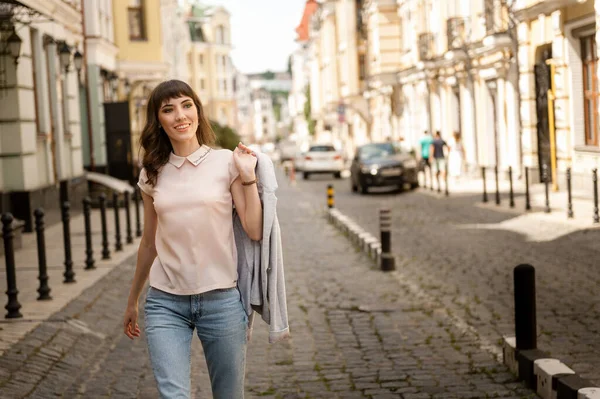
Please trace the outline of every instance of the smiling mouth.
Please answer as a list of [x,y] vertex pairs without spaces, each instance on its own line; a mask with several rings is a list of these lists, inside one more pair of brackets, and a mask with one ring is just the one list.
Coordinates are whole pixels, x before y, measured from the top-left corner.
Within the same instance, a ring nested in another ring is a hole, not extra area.
[[187,129],[191,124],[187,123],[189,124],[184,124],[178,125],[174,127],[177,130],[182,131],[187,130]]

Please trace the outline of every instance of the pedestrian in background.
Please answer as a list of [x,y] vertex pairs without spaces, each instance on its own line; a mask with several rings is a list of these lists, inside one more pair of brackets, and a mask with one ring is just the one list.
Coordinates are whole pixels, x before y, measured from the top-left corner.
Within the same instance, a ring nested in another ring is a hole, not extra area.
[[453,139],[450,144],[449,156],[448,157],[448,172],[450,176],[457,180],[461,177],[463,169],[464,153],[464,147],[463,149],[461,134],[458,132],[454,132]]
[[427,175],[429,172],[429,180],[431,189],[433,189],[432,176],[431,166],[429,158],[430,158],[430,149],[433,139],[429,133],[429,131],[425,130],[423,136],[420,140],[420,147],[421,151],[420,158],[421,156],[419,168],[423,173],[423,182],[425,187],[427,187]]
[[445,180],[446,172],[446,150],[449,152],[450,148],[447,144],[441,137],[441,133],[438,131],[436,131],[435,137],[431,144],[430,152],[433,156],[433,166],[435,174],[437,185],[437,191],[441,193],[440,176],[441,174],[442,180]]
[[257,159],[250,149],[240,143],[234,151],[212,149],[215,138],[198,97],[186,83],[175,79],[159,84],[149,96],[146,123],[141,136],[141,145],[144,151],[143,165],[138,184],[141,190],[144,204],[144,229],[138,253],[137,262],[124,319],[124,333],[133,340],[142,333],[137,323],[139,296],[149,276],[149,287],[145,305],[145,331],[153,370],[161,398],[190,398],[190,371],[191,341],[195,328],[202,344],[207,364],[214,398],[225,399],[243,399],[248,320],[237,286],[237,265],[232,216],[233,203],[245,231],[252,240],[262,240],[263,213],[256,183],[255,168]]

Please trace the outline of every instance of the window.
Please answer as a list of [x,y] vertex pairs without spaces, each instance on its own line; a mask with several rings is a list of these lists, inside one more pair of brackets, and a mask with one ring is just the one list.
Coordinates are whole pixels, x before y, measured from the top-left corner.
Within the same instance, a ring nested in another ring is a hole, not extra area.
[[226,94],[227,91],[227,81],[225,78],[223,81],[223,89]]
[[143,13],[144,9],[143,4],[143,0],[129,0],[128,14],[129,30],[129,34],[130,40],[146,40],[146,33],[145,31]]
[[199,64],[203,65],[204,63],[204,59],[203,54],[200,54],[199,57]]
[[584,107],[585,133],[585,145],[599,146],[598,133],[599,124],[598,121],[598,84],[596,71],[598,62],[597,48],[594,34],[581,38],[581,46],[583,77]]
[[205,81],[204,79],[200,79],[200,86],[201,90],[205,90]]
[[362,80],[366,79],[366,62],[365,55],[360,55],[359,58],[359,76],[360,80]]
[[217,28],[216,35],[216,40],[217,44],[225,44],[225,29],[223,25],[219,25]]

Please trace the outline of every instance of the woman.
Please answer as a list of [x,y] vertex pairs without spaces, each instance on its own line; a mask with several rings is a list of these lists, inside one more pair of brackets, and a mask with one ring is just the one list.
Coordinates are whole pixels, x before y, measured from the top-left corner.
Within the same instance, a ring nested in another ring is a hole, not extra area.
[[454,132],[453,137],[453,141],[450,146],[449,159],[449,175],[457,180],[459,179],[462,174],[463,167],[464,149],[462,143],[461,134],[458,132]]
[[150,95],[147,108],[147,120],[141,136],[141,145],[144,150],[143,165],[138,184],[142,192],[144,207],[144,229],[138,253],[137,263],[124,318],[124,332],[131,340],[141,335],[137,322],[139,297],[148,277],[150,286],[145,305],[146,334],[152,366],[160,394],[164,398],[190,398],[190,354],[192,334],[195,328],[203,346],[214,398],[243,399],[248,316],[244,310],[236,284],[237,278],[236,253],[232,224],[232,199],[245,231],[252,240],[260,240],[262,233],[262,209],[257,189],[255,173],[256,158],[248,148],[240,143],[235,151],[210,149],[215,139],[198,97],[186,83],[175,79],[159,84]]

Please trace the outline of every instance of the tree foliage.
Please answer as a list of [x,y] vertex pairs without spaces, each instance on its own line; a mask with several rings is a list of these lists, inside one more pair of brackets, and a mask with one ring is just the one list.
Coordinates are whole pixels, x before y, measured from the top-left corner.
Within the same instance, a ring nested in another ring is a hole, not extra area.
[[215,121],[211,121],[211,126],[217,137],[216,144],[223,148],[229,149],[233,151],[240,141],[240,137],[235,130],[230,127],[226,125],[222,125]]

